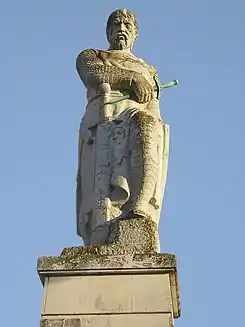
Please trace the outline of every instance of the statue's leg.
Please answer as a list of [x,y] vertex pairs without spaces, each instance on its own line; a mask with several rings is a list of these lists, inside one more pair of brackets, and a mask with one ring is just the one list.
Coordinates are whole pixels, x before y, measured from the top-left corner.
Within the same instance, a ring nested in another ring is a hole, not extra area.
[[162,122],[143,111],[137,111],[130,119],[129,147],[130,149],[130,170],[131,208],[134,214],[149,217],[158,223],[159,217],[157,219],[156,215],[159,215],[161,203],[158,202],[162,200],[155,197],[160,171],[162,168],[162,154],[163,132],[163,126]]

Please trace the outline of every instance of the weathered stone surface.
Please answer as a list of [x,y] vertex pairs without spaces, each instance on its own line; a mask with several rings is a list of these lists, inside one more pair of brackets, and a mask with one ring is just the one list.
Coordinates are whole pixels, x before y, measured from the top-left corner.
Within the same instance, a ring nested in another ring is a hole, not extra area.
[[[67,301],[72,305],[72,312],[78,314],[76,305],[83,302],[83,295],[85,295],[85,300],[87,306],[89,298],[91,303],[101,294],[107,293],[111,299],[119,297],[120,298],[125,291],[128,298],[136,299],[139,295],[143,298],[139,291],[145,291],[145,298],[148,298],[152,292],[148,289],[154,290],[153,294],[157,295],[157,292],[164,289],[165,296],[168,296],[167,287],[163,287],[164,283],[161,282],[157,287],[152,285],[146,289],[147,281],[150,282],[154,276],[159,276],[159,278],[169,278],[169,283],[171,291],[173,309],[172,312],[175,318],[180,317],[180,303],[175,254],[169,254],[133,254],[109,256],[105,255],[85,253],[86,247],[80,247],[76,248],[71,248],[66,250],[66,255],[62,255],[58,257],[41,257],[38,261],[38,272],[43,283],[45,282],[45,296],[48,295],[47,289],[54,286],[51,298],[49,293],[49,298],[56,306],[60,301],[63,307]],[[145,282],[140,281],[140,288],[134,289],[137,283],[135,281],[132,286],[123,279],[125,278],[130,280],[137,277],[139,282],[142,275],[147,277]],[[47,312],[45,308],[43,314],[58,314],[62,312]],[[47,305],[48,301],[44,299],[44,309]],[[163,299],[154,301],[163,304]],[[116,301],[111,301],[112,305],[116,305]],[[79,294],[83,294],[81,299],[77,300],[79,298]],[[64,284],[63,296],[60,292],[63,288]],[[127,288],[134,293],[127,292]],[[67,298],[66,294],[72,294]],[[132,299],[129,301],[132,306]],[[62,314],[68,313],[64,311]],[[89,281],[86,285],[86,280]],[[92,287],[93,283],[96,286]],[[93,278],[95,282],[92,283]],[[84,288],[79,290],[80,287]]]
[[92,260],[94,256],[109,256],[133,254],[155,254],[158,248],[158,233],[156,224],[151,220],[147,218],[135,218],[133,219],[128,219],[118,220],[114,222],[109,222],[107,226],[109,230],[107,244],[95,246],[85,246],[69,248],[65,248],[61,254],[61,258],[66,264],[72,260],[73,263],[81,264],[82,261],[87,260],[89,255]]
[[119,313],[123,314],[148,312],[157,313],[163,312],[170,313],[172,312],[171,288],[169,274],[156,274],[148,272],[144,274],[116,274],[100,275],[70,276],[49,277],[45,286],[46,288],[42,315],[71,315],[94,314],[112,314]]
[[[112,315],[91,315],[81,316],[78,323],[78,319],[72,320],[74,319],[68,319],[70,320],[64,319],[60,320],[48,319],[43,320],[44,324],[41,323],[41,327],[126,327],[124,326],[131,327],[173,327],[173,319],[171,315],[163,313],[161,314],[156,314],[148,313],[146,314],[138,314],[122,315],[118,314]],[[71,321],[75,321],[75,325],[68,325],[66,324],[71,322]]]
[[40,327],[83,327],[83,325],[81,325],[81,320],[79,319],[43,319],[41,321]]
[[[110,255],[113,244],[99,246],[90,246],[66,248],[59,257],[41,257],[38,261],[38,272],[43,283],[46,279],[45,288],[45,293],[47,297],[47,288],[53,285],[55,288],[49,298],[53,304],[58,305],[59,302],[64,306],[67,299],[66,294],[72,294],[67,303],[72,304],[70,313],[82,314],[84,311],[78,312],[77,303],[82,303],[83,296],[79,299],[79,294],[86,294],[85,304],[88,305],[88,298],[92,304],[98,298],[99,294],[107,294],[111,300],[110,301],[111,310],[118,303],[112,299],[117,296],[125,291],[127,294],[125,301],[128,299],[130,304],[136,298],[144,299],[140,291],[145,291],[146,300],[152,292],[146,288],[147,282],[140,282],[141,287],[136,290],[133,288],[137,283],[130,286],[123,279],[141,278],[146,275],[148,283],[155,276],[162,276],[169,277],[173,308],[173,314],[176,318],[180,316],[180,311],[179,290],[177,278],[176,258],[174,254],[149,253],[147,254],[127,253]],[[150,288],[156,296],[158,290],[163,291],[163,284],[156,286],[151,285]],[[61,312],[51,311],[52,312],[43,311],[43,314],[68,314],[65,309]],[[164,299],[153,300],[154,303],[164,304]],[[166,286],[164,292],[165,296],[169,296]],[[88,288],[86,288],[86,280],[89,280]],[[95,282],[94,288],[92,281],[93,277]],[[127,302],[119,308],[127,306]],[[44,300],[45,306],[47,305],[48,301]],[[145,307],[149,309],[148,304],[146,302]],[[59,293],[63,288],[63,294]],[[90,314],[88,310],[85,314]],[[133,291],[132,295],[129,291]],[[78,285],[75,281],[78,280]],[[105,250],[109,248],[108,252]]]
[[[139,254],[133,253],[118,254],[110,255],[111,252],[110,245],[105,245],[101,246],[90,246],[66,248],[62,253],[62,255],[55,257],[43,257],[39,258],[37,267],[40,278],[43,283],[46,277],[50,277],[57,276],[57,280],[63,276],[81,276],[83,275],[88,276],[99,275],[97,274],[107,275],[107,271],[110,271],[109,274],[128,274],[129,270],[132,277],[135,274],[141,274],[144,270],[144,274],[153,274],[158,273],[165,274],[169,274],[170,278],[171,294],[172,292],[174,307],[174,317],[179,317],[180,313],[179,288],[177,278],[176,258],[174,254],[160,253]],[[110,249],[108,255],[106,251],[106,246]]]
[[153,314],[149,313],[147,314],[120,315],[104,316],[102,315],[98,316],[94,316],[84,317],[81,319],[82,323],[82,327],[173,327],[173,320],[170,314]]
[[109,235],[114,241],[105,245],[93,246],[85,246],[66,248],[63,250],[61,256],[53,257],[41,257],[38,261],[38,271],[74,269],[97,269],[124,268],[128,267],[133,268],[146,267],[165,268],[176,268],[176,262],[175,255],[171,254],[159,254],[156,252],[157,234],[156,224],[149,219],[139,218],[138,219],[120,220],[115,223],[111,228],[111,232]]
[[[141,59],[132,54],[131,50],[138,34],[138,29],[135,14],[123,8],[112,13],[108,20],[107,27],[107,35],[110,46],[108,50],[87,49],[81,52],[77,59],[77,70],[82,81],[87,90],[87,98],[88,102],[85,113],[81,122],[79,136],[79,160],[77,178],[77,232],[83,239],[85,245],[95,245],[106,244],[111,241],[112,231],[110,221],[119,217],[124,218],[139,216],[149,218],[158,226],[167,173],[169,146],[169,127],[161,120],[159,104],[159,83],[156,70]],[[149,232],[148,238],[156,237]],[[146,241],[143,237],[142,244]]]
[[144,268],[176,270],[176,258],[174,254],[161,254],[157,253],[153,254],[134,254],[112,255],[102,255],[92,247],[74,247],[65,249],[63,254],[60,256],[40,257],[38,260],[37,269],[40,274],[50,271],[80,270],[101,269],[127,269]]
[[110,254],[137,253],[153,253],[157,251],[159,247],[159,242],[158,235],[157,226],[151,219],[142,217],[138,218],[132,215],[126,219],[122,219],[114,220],[108,222],[103,225],[96,228],[93,233],[93,237],[95,237],[97,245],[104,244],[110,244],[110,246],[100,247],[101,255],[104,250],[106,254]]

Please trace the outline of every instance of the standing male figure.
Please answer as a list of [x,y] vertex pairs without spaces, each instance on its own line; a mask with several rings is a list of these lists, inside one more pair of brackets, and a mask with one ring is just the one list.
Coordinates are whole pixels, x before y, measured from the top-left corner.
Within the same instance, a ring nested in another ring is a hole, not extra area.
[[167,172],[169,144],[169,130],[167,125],[163,123],[160,114],[159,102],[157,89],[158,83],[156,70],[134,55],[131,51],[138,34],[138,28],[135,15],[127,9],[120,9],[113,12],[108,18],[106,31],[109,44],[109,50],[86,49],[79,54],[76,65],[78,73],[87,90],[87,98],[88,102],[85,113],[80,125],[79,142],[79,159],[77,179],[77,233],[83,238],[85,245],[106,243],[106,239],[99,237],[96,231],[107,222],[116,218],[121,219],[125,218],[146,217],[151,219],[158,225]]

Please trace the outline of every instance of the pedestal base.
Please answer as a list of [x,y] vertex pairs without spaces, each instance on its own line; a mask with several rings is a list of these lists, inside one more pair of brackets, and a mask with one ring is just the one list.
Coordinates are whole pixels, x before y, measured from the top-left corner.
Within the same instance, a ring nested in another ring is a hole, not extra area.
[[67,248],[60,257],[43,257],[38,259],[38,273],[44,285],[44,295],[42,313],[41,327],[136,327],[173,327],[173,318],[180,317],[180,308],[175,255],[169,254],[161,254],[157,253],[147,254],[127,254],[121,255],[91,254],[92,247]]
[[41,327],[115,327],[164,327],[173,326],[173,320],[165,314],[151,315],[153,314],[140,314],[132,315],[134,314],[126,315],[115,315],[111,316],[107,314],[107,315],[94,316],[90,315],[89,317],[85,316],[75,319],[71,318],[65,319],[43,319],[41,322]]

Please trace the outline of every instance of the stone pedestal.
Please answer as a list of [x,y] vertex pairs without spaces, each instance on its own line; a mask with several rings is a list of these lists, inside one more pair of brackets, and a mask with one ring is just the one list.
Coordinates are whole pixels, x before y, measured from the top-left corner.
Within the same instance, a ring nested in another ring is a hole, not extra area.
[[119,221],[114,243],[96,246],[73,247],[64,249],[61,255],[56,257],[43,257],[39,258],[37,267],[40,278],[44,286],[44,292],[41,319],[41,327],[168,327],[173,326],[173,319],[180,317],[180,308],[175,255],[156,253],[155,249],[157,236],[147,221],[142,220]]
[[80,264],[73,265],[72,258],[63,256],[57,257],[41,257],[38,262],[38,271],[44,286],[41,327],[133,327],[137,326],[144,327],[168,327],[173,326],[173,318],[179,317],[180,313],[179,296],[176,271],[175,256],[171,254],[133,255],[126,255],[108,256],[104,255],[84,256]]

